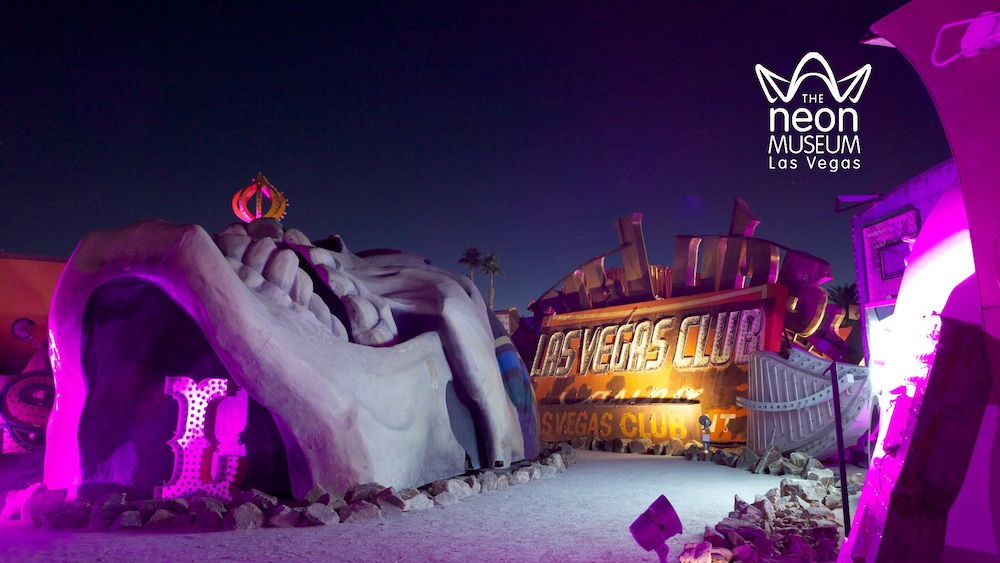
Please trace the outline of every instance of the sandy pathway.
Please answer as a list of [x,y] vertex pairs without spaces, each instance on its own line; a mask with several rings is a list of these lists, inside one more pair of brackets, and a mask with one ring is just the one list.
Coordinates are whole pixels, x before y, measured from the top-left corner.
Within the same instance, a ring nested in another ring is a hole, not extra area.
[[659,494],[665,494],[678,512],[685,531],[670,541],[671,561],[676,561],[684,543],[701,539],[705,525],[714,525],[732,509],[734,493],[748,500],[780,483],[780,477],[757,475],[709,463],[691,462],[678,458],[581,451],[578,463],[561,475],[497,492],[479,495],[443,509],[432,509],[374,522],[296,529],[268,529],[235,532],[173,533],[54,531],[27,527],[19,522],[0,523],[0,561],[48,561],[125,563],[131,561],[169,562],[180,561],[222,562],[239,561],[444,562],[473,561],[547,562],[551,561],[580,562],[658,561],[654,554],[643,551],[633,540],[627,528]]

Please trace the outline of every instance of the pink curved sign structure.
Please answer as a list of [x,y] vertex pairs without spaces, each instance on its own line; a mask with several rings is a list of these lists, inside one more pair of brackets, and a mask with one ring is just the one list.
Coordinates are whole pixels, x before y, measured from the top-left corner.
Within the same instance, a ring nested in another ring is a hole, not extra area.
[[[883,424],[851,533],[839,556],[839,562],[940,561],[944,551],[949,512],[964,485],[984,500],[1000,496],[997,467],[983,472],[968,471],[976,449],[993,448],[996,458],[996,437],[976,434],[995,434],[996,393],[1000,388],[1000,259],[997,242],[1000,231],[1000,106],[1000,49],[996,49],[997,4],[983,1],[949,2],[941,0],[914,0],[873,25],[871,43],[898,48],[921,76],[935,104],[951,146],[959,179],[937,205],[915,241],[894,312],[910,321],[894,340],[888,361],[898,378],[887,424]],[[983,512],[973,515],[997,532],[987,501]]]

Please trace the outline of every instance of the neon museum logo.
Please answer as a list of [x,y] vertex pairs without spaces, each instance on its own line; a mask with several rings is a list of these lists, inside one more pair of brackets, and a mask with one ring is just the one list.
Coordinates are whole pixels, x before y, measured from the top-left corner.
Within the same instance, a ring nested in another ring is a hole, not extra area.
[[[837,80],[828,62],[819,53],[810,52],[799,61],[790,78],[786,79],[759,64],[755,66],[757,78],[768,102],[773,104],[769,111],[768,168],[774,170],[796,170],[801,164],[799,157],[804,157],[804,164],[811,170],[822,170],[833,173],[842,170],[858,170],[861,166],[861,146],[859,134],[859,116],[856,109],[847,105],[856,103],[861,97],[871,73],[871,65],[867,64],[848,76]],[[827,88],[822,92],[800,91],[808,79],[806,86],[815,86],[821,83]],[[823,72],[803,72],[809,63],[817,63]]]

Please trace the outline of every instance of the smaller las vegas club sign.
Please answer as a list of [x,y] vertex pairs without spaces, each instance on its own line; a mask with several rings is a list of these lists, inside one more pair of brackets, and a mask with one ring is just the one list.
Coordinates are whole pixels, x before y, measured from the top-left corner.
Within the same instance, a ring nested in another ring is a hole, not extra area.
[[607,440],[649,438],[656,444],[678,438],[685,441],[702,437],[697,420],[702,413],[711,419],[710,435],[714,442],[745,442],[747,410],[738,406],[735,398],[747,389],[750,354],[756,350],[779,350],[784,314],[788,292],[780,283],[550,316],[545,319],[530,373],[539,405],[540,437],[547,442],[583,436]]

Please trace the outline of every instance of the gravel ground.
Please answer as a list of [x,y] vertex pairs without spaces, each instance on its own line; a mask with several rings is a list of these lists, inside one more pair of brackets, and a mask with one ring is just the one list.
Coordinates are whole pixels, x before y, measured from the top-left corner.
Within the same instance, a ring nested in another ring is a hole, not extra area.
[[267,561],[410,562],[506,561],[524,563],[557,561],[582,562],[658,561],[655,554],[641,550],[629,533],[629,525],[662,493],[667,496],[680,517],[685,532],[669,540],[670,561],[676,562],[685,542],[700,541],[705,525],[713,526],[732,510],[735,493],[750,501],[779,484],[781,477],[753,474],[709,463],[688,461],[683,458],[580,451],[578,463],[557,476],[491,493],[481,494],[443,509],[436,508],[376,521],[320,527],[223,532],[181,533],[54,531],[29,527],[17,521],[0,523],[0,561],[91,562]]

